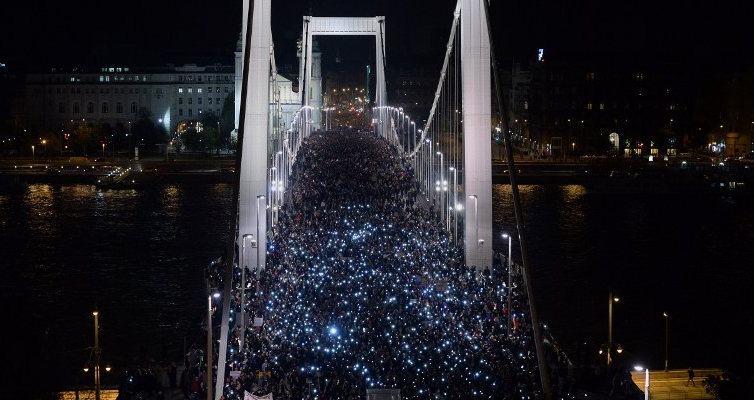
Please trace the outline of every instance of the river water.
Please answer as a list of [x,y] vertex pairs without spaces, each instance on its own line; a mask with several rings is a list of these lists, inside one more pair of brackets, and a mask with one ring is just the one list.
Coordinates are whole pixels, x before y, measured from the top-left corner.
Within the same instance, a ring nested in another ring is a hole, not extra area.
[[[47,363],[61,370],[64,381],[89,359],[94,338],[93,309],[99,309],[101,360],[121,369],[134,365],[141,357],[179,359],[186,346],[203,341],[199,327],[206,305],[203,268],[222,253],[228,236],[231,192],[229,184],[181,184],[122,190],[102,190],[90,185],[34,184],[19,190],[0,193],[0,258],[3,262],[0,289],[8,320],[2,341],[11,347],[10,358],[24,359],[27,354],[44,360],[23,360],[22,367]],[[670,368],[718,367],[720,351],[751,303],[754,216],[754,210],[745,199],[708,195],[688,196],[658,195],[592,195],[579,185],[533,185],[520,187],[526,240],[537,308],[558,342],[576,362],[597,362],[597,348],[608,341],[608,294],[611,287],[622,299],[613,305],[613,342],[624,347],[623,360],[662,369],[665,357],[665,319],[662,312],[668,312],[668,355]],[[509,185],[493,186],[495,248],[507,253],[501,234],[516,228]],[[518,239],[514,234],[513,260],[521,263]]]

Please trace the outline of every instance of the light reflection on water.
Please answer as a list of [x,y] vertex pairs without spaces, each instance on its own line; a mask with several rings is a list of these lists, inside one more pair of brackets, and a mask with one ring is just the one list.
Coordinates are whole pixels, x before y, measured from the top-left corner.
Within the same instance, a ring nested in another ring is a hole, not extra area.
[[[754,212],[745,199],[697,196],[647,196],[591,195],[580,185],[554,186],[519,186],[523,215],[524,230],[536,299],[542,320],[552,326],[556,337],[564,348],[575,349],[577,342],[598,346],[607,341],[607,299],[610,286],[622,294],[621,305],[614,307],[613,338],[627,349],[626,355],[657,368],[664,365],[664,310],[673,316],[670,325],[676,336],[670,343],[670,367],[685,368],[692,364],[717,365],[717,350],[726,340],[725,332],[738,318],[739,304],[751,302],[747,294],[754,279],[750,266],[754,251],[749,242],[754,224]],[[503,243],[502,232],[515,232],[516,223],[510,185],[493,185],[495,248],[507,250],[507,242]],[[714,315],[718,335],[709,335],[709,322],[701,315]],[[515,262],[521,262],[518,234],[514,234],[513,257]]]
[[[139,190],[101,190],[91,185],[57,185],[35,184],[18,193],[0,194],[0,241],[2,245],[3,273],[0,288],[4,295],[18,303],[10,312],[25,325],[47,327],[68,351],[93,345],[91,311],[96,307],[100,309],[101,341],[104,357],[113,364],[132,365],[143,345],[151,358],[160,359],[165,344],[173,359],[181,360],[185,336],[189,345],[194,342],[201,321],[204,290],[203,268],[221,253],[228,234],[230,185],[168,185]],[[69,353],[78,369],[83,364],[88,352]]]
[[[32,327],[49,327],[67,351],[92,346],[92,308],[99,307],[103,356],[114,366],[132,363],[143,345],[149,356],[160,359],[163,343],[174,359],[181,359],[184,335],[189,345],[194,341],[203,315],[203,268],[222,253],[228,233],[231,191],[230,185],[159,185],[148,189],[100,190],[90,185],[32,185],[20,193],[0,194],[0,257],[3,261],[0,291],[12,304],[10,318]],[[696,358],[705,366],[715,366],[708,333],[710,321],[699,315],[715,315],[715,327],[722,330],[740,304],[748,304],[752,274],[748,261],[754,258],[754,247],[748,242],[754,223],[754,210],[738,199],[657,197],[597,196],[588,194],[581,186],[524,185],[519,187],[531,271],[540,317],[551,326],[562,347],[573,348],[577,341],[599,345],[607,337],[607,291],[612,285],[624,298],[614,310],[614,339],[636,357],[643,357],[652,368],[663,366],[664,324],[662,311],[669,310],[672,316],[671,328],[679,334],[671,343],[671,367],[685,367]],[[514,233],[514,261],[521,262],[509,185],[493,185],[493,222],[495,249],[506,249],[501,236],[504,231]],[[79,369],[88,354],[71,351],[72,365]]]

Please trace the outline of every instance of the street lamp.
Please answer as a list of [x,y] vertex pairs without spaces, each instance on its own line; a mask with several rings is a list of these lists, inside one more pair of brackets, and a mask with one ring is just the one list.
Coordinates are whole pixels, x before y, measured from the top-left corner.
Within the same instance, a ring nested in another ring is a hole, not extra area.
[[508,270],[508,286],[507,311],[508,315],[507,322],[507,331],[509,338],[511,335],[512,309],[512,266],[511,253],[512,248],[511,235],[503,232],[502,237],[508,241],[508,254],[507,258]]
[[669,315],[667,312],[663,312],[663,315],[665,319],[665,370],[666,373],[668,370],[668,321]]
[[441,220],[444,219],[444,216],[447,211],[444,206],[444,201],[445,194],[441,191],[443,191],[444,178],[443,165],[444,164],[443,159],[443,155],[441,151],[436,152],[440,159],[440,179],[437,183],[436,191],[440,191],[439,195],[440,207],[441,212],[440,215]]
[[31,145],[32,153],[32,160],[34,163],[35,159],[35,146],[33,145]]
[[647,368],[645,369],[641,366],[636,365],[638,366],[634,366],[634,369],[639,372],[643,370],[645,371],[645,391],[644,389],[645,397],[644,395],[645,400],[649,400],[650,399],[649,390],[650,386],[649,369]]
[[[479,241],[478,228],[478,200],[477,195],[473,194],[467,196],[474,201],[475,225],[475,244],[477,247],[477,254],[478,252]],[[475,259],[475,265],[477,261],[478,261],[476,256]]]
[[99,347],[98,330],[99,332],[98,321],[98,311],[94,311],[93,314],[94,318],[95,340],[94,348],[95,362],[94,367],[95,389],[95,399],[100,400],[100,355],[101,351]]
[[428,137],[425,141],[429,144],[429,150],[427,160],[427,172],[428,170],[427,177],[428,177],[427,184],[427,199],[429,202],[429,194],[431,190],[431,187],[430,187],[433,176],[432,163],[432,142]]
[[251,244],[252,248],[256,247],[254,240],[254,235],[250,234],[245,234],[242,236],[241,259],[242,276],[241,283],[241,308],[242,314],[241,325],[243,330],[241,335],[240,346],[239,352],[242,350],[245,343],[246,318],[245,303],[246,281],[246,259],[245,254],[246,240],[247,236],[251,238]]
[[218,298],[220,295],[219,293],[215,293],[208,296],[207,323],[207,369],[206,380],[207,396],[207,400],[212,400],[212,385],[213,381],[212,366],[213,363],[212,358],[213,354],[212,337],[212,297]]
[[[608,307],[609,313],[608,318],[609,322],[607,350],[607,365],[609,366],[611,363],[611,359],[612,335],[612,327],[613,303],[619,301],[619,297],[614,295],[611,288],[609,291],[609,309]],[[618,347],[618,353],[622,352],[622,348]]]
[[457,227],[458,221],[457,223],[458,217],[457,213],[458,211],[458,201],[457,196],[458,192],[457,177],[457,169],[451,166],[448,170],[453,171],[453,205],[452,210],[453,208],[453,225],[454,243],[458,244],[457,243]]
[[[274,186],[276,170],[277,168],[273,166],[269,168],[268,179],[269,187],[268,185],[267,194],[270,196],[269,219],[274,225],[274,206],[272,202],[274,198]],[[259,209],[259,206],[256,207]]]
[[[256,222],[256,229],[258,241],[261,240],[260,231],[260,224],[259,220],[260,210],[260,199],[263,203],[265,200],[265,195],[257,195]],[[261,268],[259,256],[260,255],[260,251],[258,247],[259,243],[257,241],[256,259],[256,277],[258,279]]]

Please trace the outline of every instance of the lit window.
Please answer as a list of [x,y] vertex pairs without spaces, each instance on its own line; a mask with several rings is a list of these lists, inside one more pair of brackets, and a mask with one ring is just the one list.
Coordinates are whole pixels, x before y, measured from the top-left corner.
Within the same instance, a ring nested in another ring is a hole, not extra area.
[[587,108],[588,110],[592,110],[593,108],[593,103],[589,102],[588,104],[587,102]]

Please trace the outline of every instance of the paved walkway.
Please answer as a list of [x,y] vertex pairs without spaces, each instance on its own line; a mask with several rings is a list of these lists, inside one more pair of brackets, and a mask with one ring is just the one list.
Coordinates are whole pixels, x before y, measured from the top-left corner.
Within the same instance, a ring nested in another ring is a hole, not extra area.
[[[686,385],[688,381],[688,377],[687,370],[654,371],[650,370],[649,379],[649,387],[650,399],[667,400],[715,399],[714,397],[706,392],[702,384],[703,380],[710,375],[718,376],[722,373],[719,369],[709,368],[701,368],[699,369],[694,369],[695,374],[694,385],[690,384]],[[646,376],[645,372],[632,371],[632,378],[635,383],[643,392],[646,384]]]

